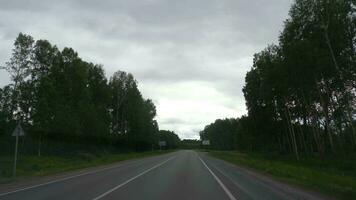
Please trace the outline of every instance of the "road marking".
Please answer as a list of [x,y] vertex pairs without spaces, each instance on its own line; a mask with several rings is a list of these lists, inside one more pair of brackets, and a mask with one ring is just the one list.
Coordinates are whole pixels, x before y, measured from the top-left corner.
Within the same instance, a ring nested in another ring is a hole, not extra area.
[[97,173],[103,171],[112,169],[124,166],[124,164],[119,164],[121,165],[118,165],[101,169],[96,170],[84,173],[71,176],[55,180],[46,182],[44,183],[39,184],[32,186],[27,187],[12,191],[0,194],[0,197],[3,196],[14,193],[22,191],[39,187],[63,181],[74,178],[78,177],[92,174]]
[[136,179],[141,176],[158,167],[164,164],[170,160],[176,157],[174,156],[170,158],[150,168],[146,170],[131,178],[124,182],[109,190],[102,194],[97,197],[96,197],[92,200],[96,200],[100,199],[123,186]]
[[225,192],[230,199],[231,200],[237,200],[231,193],[227,188],[222,182],[212,171],[202,159],[198,156],[198,157],[203,164],[208,170],[215,179],[219,184]]

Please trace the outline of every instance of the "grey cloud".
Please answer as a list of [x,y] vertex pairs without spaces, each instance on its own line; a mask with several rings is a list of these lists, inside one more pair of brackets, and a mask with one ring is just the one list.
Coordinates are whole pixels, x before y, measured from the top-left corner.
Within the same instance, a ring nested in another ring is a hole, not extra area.
[[[13,41],[19,32],[24,32],[32,35],[37,39],[46,39],[62,48],[67,45],[78,51],[80,56],[92,62],[103,64],[109,77],[115,70],[124,70],[133,73],[139,82],[140,88],[146,97],[152,98],[159,105],[164,100],[177,106],[175,100],[178,93],[182,97],[193,102],[206,100],[198,98],[205,95],[195,91],[196,95],[189,94],[189,88],[185,87],[186,91],[181,91],[180,83],[189,83],[205,91],[210,88],[217,92],[208,98],[217,98],[210,101],[206,109],[210,116],[204,116],[204,111],[187,119],[186,115],[192,110],[187,110],[178,116],[158,116],[160,127],[176,130],[182,137],[197,138],[199,130],[218,117],[224,117],[224,113],[230,117],[235,112],[237,116],[246,113],[242,91],[245,74],[252,64],[252,55],[261,50],[268,44],[278,40],[278,36],[292,0],[179,0],[142,0],[138,1],[126,0],[64,0],[60,1],[46,0],[0,0],[0,66],[10,57]],[[0,71],[0,85],[4,85],[9,81],[5,71]],[[210,106],[214,106],[226,111],[211,110]]]
[[168,125],[196,125],[201,123],[200,121],[196,119],[197,120],[192,120],[184,119],[176,117],[170,117],[172,118],[168,118],[161,120],[161,124]]
[[182,124],[186,122],[182,119],[178,118],[168,118],[163,120],[162,119],[161,124]]

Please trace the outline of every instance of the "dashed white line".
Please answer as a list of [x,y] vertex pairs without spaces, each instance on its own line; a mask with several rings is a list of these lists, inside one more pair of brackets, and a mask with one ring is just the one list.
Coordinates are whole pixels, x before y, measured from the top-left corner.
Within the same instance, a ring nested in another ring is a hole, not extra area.
[[142,172],[135,176],[120,184],[111,189],[100,195],[94,198],[93,200],[97,200],[102,198],[107,195],[125,185],[139,177],[160,166],[164,164],[175,157],[175,156],[172,157],[150,168]]
[[198,156],[198,157],[203,164],[208,170],[215,179],[225,192],[229,198],[231,200],[237,200],[228,189],[222,182],[212,171],[202,159]]

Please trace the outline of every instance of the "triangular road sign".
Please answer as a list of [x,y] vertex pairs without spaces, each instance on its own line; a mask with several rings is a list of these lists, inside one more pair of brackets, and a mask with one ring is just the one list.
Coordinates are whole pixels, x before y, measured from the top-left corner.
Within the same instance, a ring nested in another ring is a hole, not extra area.
[[24,136],[25,134],[24,130],[22,128],[20,123],[18,123],[18,124],[14,130],[12,134],[12,136]]

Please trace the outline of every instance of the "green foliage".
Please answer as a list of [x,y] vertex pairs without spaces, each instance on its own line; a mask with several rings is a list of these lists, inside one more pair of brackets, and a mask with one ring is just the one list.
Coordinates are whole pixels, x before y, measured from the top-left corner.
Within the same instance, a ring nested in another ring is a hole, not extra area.
[[226,119],[222,120],[218,119],[213,123],[205,127],[203,131],[200,132],[201,141],[202,140],[210,140],[210,147],[214,149],[223,150],[231,150],[236,148],[236,134],[238,122],[238,120],[234,119]]
[[179,147],[181,141],[177,134],[176,135],[173,131],[161,130],[160,130],[158,134],[159,141],[165,141],[166,143],[166,149],[175,149]]
[[158,126],[155,120],[156,112],[155,106],[151,100],[143,98],[137,86],[137,82],[130,73],[119,71],[114,73],[108,82],[102,66],[87,62],[81,59],[73,49],[66,47],[61,51],[46,40],[34,40],[31,36],[20,33],[14,42],[15,46],[10,61],[6,63],[5,69],[8,71],[13,82],[0,90],[0,124],[1,134],[9,134],[14,123],[21,121],[24,125],[29,136],[39,142],[38,151],[43,140],[53,140],[94,144],[102,144],[115,145],[121,149],[149,150],[157,142]]
[[[49,156],[45,156],[37,157],[39,156],[30,155],[24,156],[19,158],[18,164],[18,168],[17,173],[19,178],[38,176],[43,176],[78,169],[92,167],[132,159],[140,158],[168,153],[170,151],[150,151],[138,153],[137,152],[125,153],[117,153],[101,151],[97,150],[96,153],[78,152],[75,156],[67,157],[60,156],[56,155]],[[13,157],[11,156],[0,156],[0,161],[2,164],[0,167],[0,183],[9,182],[13,180],[11,177],[12,173]]]
[[213,124],[207,125],[200,135],[202,140],[207,139],[211,140],[211,148],[219,150],[238,150],[255,153],[221,152],[210,152],[214,156],[238,164],[254,168],[291,183],[307,187],[341,199],[356,199],[355,152],[356,146],[356,34],[355,1],[347,0],[338,1],[328,0],[296,0],[290,11],[290,18],[286,20],[278,45],[271,45],[264,50],[254,55],[253,67],[246,75],[243,91],[246,101],[248,115],[237,119],[216,120]]
[[[345,152],[356,146],[354,121],[356,109],[355,105],[356,97],[355,89],[356,81],[355,39],[356,35],[354,2],[350,1],[315,1],[297,0],[290,10],[290,17],[285,23],[285,27],[280,37],[280,46],[272,46],[255,55],[254,64],[251,70],[246,76],[246,84],[244,91],[250,120],[254,122],[258,130],[254,130],[256,137],[268,144],[273,149],[283,152],[293,152],[297,158],[300,152],[308,154],[316,152],[323,158],[326,153]],[[257,131],[263,132],[263,135],[256,134]]]
[[246,101],[248,115],[235,120],[234,125],[228,119],[216,121],[204,129],[201,134],[201,139],[210,139],[212,149],[231,149],[271,152],[277,151],[282,154],[294,154],[297,160],[303,155],[317,155],[322,159],[330,155],[350,155],[356,150],[356,47],[356,34],[355,1],[349,0],[336,1],[324,0],[296,0],[289,12],[290,17],[285,21],[284,29],[281,33],[278,45],[271,45],[262,51],[254,55],[253,65],[251,69],[246,75],[243,91]]
[[201,141],[196,139],[183,139],[180,143],[180,148],[185,149],[200,149],[201,147]]

